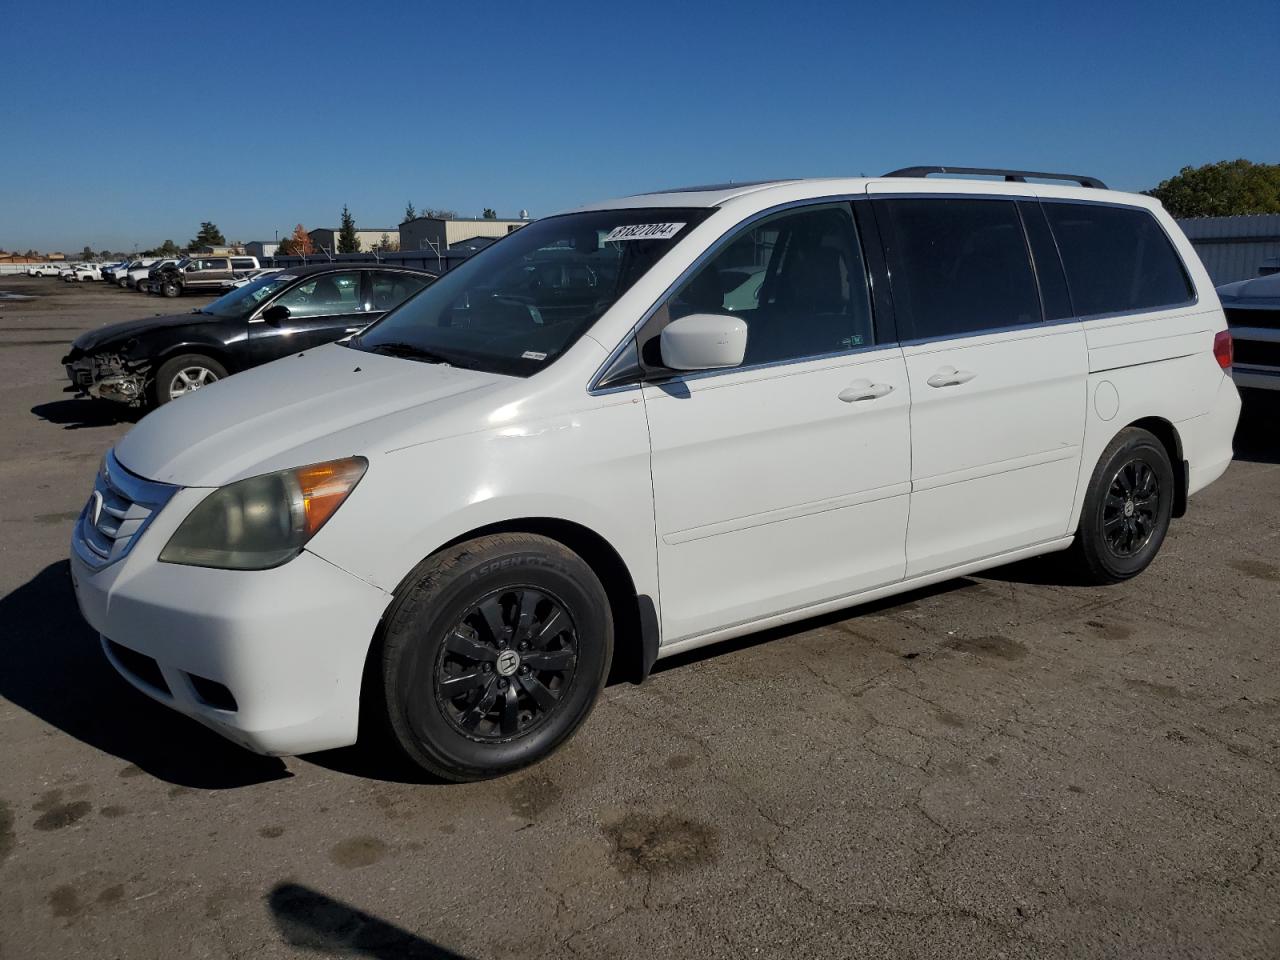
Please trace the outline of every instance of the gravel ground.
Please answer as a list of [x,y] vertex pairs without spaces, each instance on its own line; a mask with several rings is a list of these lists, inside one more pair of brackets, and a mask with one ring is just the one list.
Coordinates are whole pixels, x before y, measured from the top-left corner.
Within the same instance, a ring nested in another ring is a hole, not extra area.
[[644,686],[612,686],[584,730],[548,763],[502,781],[457,787],[408,782],[348,751],[283,760],[252,756],[136,693],[112,673],[74,607],[65,560],[70,526],[87,495],[100,454],[130,426],[113,408],[70,399],[58,360],[76,333],[102,323],[168,310],[172,303],[102,286],[4,277],[0,290],[35,298],[0,301],[0,479],[0,957],[551,957],[1272,957],[1280,956],[1280,652],[1280,435],[1273,398],[1247,396],[1236,461],[1175,526],[1156,564],[1135,582],[1103,589],[1060,585],[1050,563],[1023,564],[668,660]]

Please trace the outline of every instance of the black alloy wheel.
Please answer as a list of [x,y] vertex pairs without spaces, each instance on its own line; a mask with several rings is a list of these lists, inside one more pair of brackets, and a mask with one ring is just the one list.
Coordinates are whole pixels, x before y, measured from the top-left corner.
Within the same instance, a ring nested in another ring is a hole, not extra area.
[[1117,557],[1131,558],[1146,545],[1155,531],[1160,511],[1160,485],[1155,471],[1147,461],[1139,457],[1125,463],[1114,475],[1103,504],[1103,538],[1108,547]]
[[1121,582],[1142,572],[1158,553],[1170,525],[1176,488],[1173,467],[1162,441],[1145,429],[1128,427],[1120,431],[1101,454],[1086,491],[1079,526],[1068,557],[1078,577],[1089,583],[1103,584]]
[[529,533],[500,533],[461,542],[428,557],[405,579],[384,619],[383,629],[371,650],[364,687],[361,738],[389,741],[401,754],[429,774],[451,781],[472,781],[503,775],[543,759],[572,735],[589,715],[608,674],[613,648],[613,618],[609,598],[599,578],[583,558],[558,541]]
[[571,686],[577,662],[578,635],[575,624],[560,600],[531,586],[496,591],[468,609],[444,640],[434,675],[435,698],[443,714],[460,733],[481,742],[498,742],[536,730],[560,706],[560,697]]

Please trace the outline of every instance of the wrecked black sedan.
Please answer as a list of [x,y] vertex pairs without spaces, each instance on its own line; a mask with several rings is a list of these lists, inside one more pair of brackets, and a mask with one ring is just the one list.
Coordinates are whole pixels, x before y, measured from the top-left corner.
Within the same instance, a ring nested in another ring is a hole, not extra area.
[[351,335],[433,282],[435,275],[424,271],[378,263],[333,263],[290,269],[264,275],[195,311],[113,324],[82,334],[62,361],[77,395],[96,397],[138,406],[160,405],[241,370]]

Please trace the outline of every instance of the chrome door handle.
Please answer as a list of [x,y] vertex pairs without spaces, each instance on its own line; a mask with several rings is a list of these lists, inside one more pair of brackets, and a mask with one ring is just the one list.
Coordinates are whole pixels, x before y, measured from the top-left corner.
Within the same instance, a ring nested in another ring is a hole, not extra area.
[[959,370],[953,367],[943,367],[926,380],[929,386],[937,388],[960,385],[973,379],[977,375],[971,371]]
[[876,399],[885,396],[894,389],[892,385],[881,383],[873,383],[866,379],[859,379],[852,383],[837,395],[840,400],[846,402],[853,402]]

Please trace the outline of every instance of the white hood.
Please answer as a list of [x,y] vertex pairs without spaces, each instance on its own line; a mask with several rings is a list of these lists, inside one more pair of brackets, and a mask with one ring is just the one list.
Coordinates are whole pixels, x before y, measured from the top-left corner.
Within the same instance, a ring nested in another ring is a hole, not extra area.
[[[439,434],[445,414],[460,405],[447,400],[467,394],[467,401],[511,383],[514,378],[368,353],[332,344],[252,369],[170,402],[144,417],[114,448],[123,466],[144,478],[186,486],[218,486],[251,475],[342,456],[383,452],[376,448],[394,434],[398,444],[421,442]],[[392,416],[413,410],[413,417]]]

